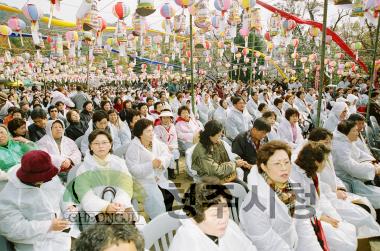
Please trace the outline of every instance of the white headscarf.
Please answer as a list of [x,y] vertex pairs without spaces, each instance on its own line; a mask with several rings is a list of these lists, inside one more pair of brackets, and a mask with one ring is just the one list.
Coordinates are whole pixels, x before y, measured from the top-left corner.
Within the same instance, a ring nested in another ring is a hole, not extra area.
[[328,116],[326,123],[324,124],[324,128],[325,128],[332,132],[335,130],[340,121],[340,116],[343,111],[346,110],[348,111],[348,107],[346,103],[344,102],[335,102],[333,107],[329,113]]

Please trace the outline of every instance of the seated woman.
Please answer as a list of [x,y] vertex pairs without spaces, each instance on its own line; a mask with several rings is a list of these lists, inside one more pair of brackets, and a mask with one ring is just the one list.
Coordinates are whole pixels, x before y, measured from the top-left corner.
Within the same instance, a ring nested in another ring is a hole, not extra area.
[[314,209],[315,213],[314,217],[320,221],[330,250],[340,250],[343,245],[346,250],[356,250],[357,244],[356,230],[355,226],[343,220],[341,217],[326,197],[321,188],[321,184],[318,177],[325,167],[325,162],[327,161],[330,151],[330,149],[323,144],[312,142],[305,145],[299,153],[293,169],[291,177],[292,181],[299,185],[303,192],[298,195],[304,202],[305,207],[311,207]]
[[183,210],[186,215],[181,217],[181,227],[178,229],[170,246],[169,251],[202,251],[206,250],[217,251],[228,251],[233,250],[248,251],[255,251],[256,247],[251,242],[244,234],[236,223],[229,218],[229,210],[227,204],[231,197],[227,188],[215,179],[205,179],[203,182],[191,184],[184,197],[184,206]]
[[70,222],[63,219],[64,212],[69,212],[73,213],[77,211],[73,203],[64,203],[62,199],[65,189],[56,175],[59,171],[52,163],[49,154],[43,151],[34,150],[25,154],[21,160],[21,166],[17,166],[17,170],[10,172],[9,181],[1,193],[0,200],[0,234],[15,244],[15,250],[56,250],[69,251],[71,248],[71,239],[69,234],[62,231],[70,227]]
[[323,126],[325,128],[331,132],[334,132],[338,125],[340,121],[347,119],[348,113],[348,107],[346,103],[344,102],[335,102],[331,110],[328,114],[327,120],[325,122]]
[[[133,183],[132,179],[124,160],[112,154],[112,138],[110,134],[104,130],[93,130],[89,136],[89,153],[85,156],[84,160],[75,173],[70,173],[70,177],[75,175],[74,190],[84,211],[91,215],[97,216],[97,220],[104,214],[122,214],[127,221],[132,219],[130,217],[135,215],[131,202],[133,194]],[[117,220],[116,216],[114,219]]]
[[274,140],[278,140],[279,138],[278,133],[278,129],[277,116],[275,112],[271,111],[266,111],[268,112],[263,113],[262,118],[269,123],[271,127],[271,131],[267,134],[268,141]]
[[125,145],[129,143],[131,140],[130,130],[129,129],[126,123],[122,121],[121,120],[116,110],[112,109],[108,111],[108,118],[111,125],[117,130],[119,139],[120,139],[121,143],[121,145]]
[[296,108],[290,108],[286,110],[285,115],[285,119],[283,119],[280,123],[278,127],[278,135],[279,139],[285,141],[290,145],[292,149],[295,149],[300,146],[303,142],[304,141],[301,129],[298,124],[300,115]]
[[132,132],[135,124],[137,121],[141,119],[141,117],[140,112],[134,109],[127,109],[126,112],[126,121],[129,131],[129,135],[131,139],[132,140],[134,136],[133,136]]
[[[337,177],[333,163],[331,153],[329,156],[325,164],[326,165],[322,172],[319,175],[319,180],[321,184],[321,191],[343,219],[352,224],[357,228],[357,237],[360,239],[380,236],[380,227],[376,220],[376,212],[366,197],[359,196],[348,192],[346,187],[342,181]],[[333,134],[326,129],[318,127],[312,130],[309,135],[308,142],[316,142],[325,145],[327,148],[332,149],[332,138]]]
[[256,247],[260,250],[267,251],[274,251],[293,250],[302,251],[306,250],[311,251],[319,251],[324,250],[319,243],[316,235],[308,217],[302,217],[305,213],[302,209],[296,206],[296,189],[289,180],[291,169],[291,151],[289,146],[284,142],[274,140],[260,147],[257,153],[257,168],[252,168],[248,178],[248,186],[253,188],[247,195],[240,208],[240,223],[245,233]]
[[373,181],[380,176],[380,165],[375,163],[374,159],[364,151],[356,147],[355,143],[358,139],[358,135],[359,135],[356,123],[352,121],[343,121],[338,124],[337,130],[334,133],[332,144],[332,156],[336,174],[345,184],[349,191],[353,193],[367,198],[375,209],[380,209],[380,188]]
[[220,99],[219,104],[219,105],[213,113],[212,115],[212,119],[215,120],[220,121],[218,122],[222,123],[223,127],[225,127],[226,120],[227,118],[228,104],[226,100],[224,99]]
[[203,127],[200,122],[196,120],[190,116],[190,110],[187,106],[183,106],[178,109],[178,116],[176,120],[175,125],[178,137],[179,151],[184,152],[191,147],[194,143],[198,141],[199,133],[203,128]]
[[86,130],[88,129],[88,125],[85,121],[81,120],[80,115],[78,110],[74,109],[71,110],[66,113],[66,118],[69,123],[69,125],[66,129],[65,131],[65,135],[74,141],[85,134]]
[[153,122],[147,119],[141,119],[136,122],[133,131],[134,138],[128,146],[125,156],[126,162],[133,177],[144,189],[145,197],[143,202],[145,211],[151,219],[167,211],[171,211],[174,196],[167,190],[175,188],[175,185],[167,180],[165,173],[170,163],[172,156],[167,146],[154,136],[153,126]]
[[174,175],[175,166],[175,162],[178,162],[180,155],[178,148],[178,142],[177,133],[174,125],[172,121],[173,119],[173,115],[171,111],[169,110],[162,110],[162,111],[159,116],[160,116],[160,123],[154,127],[154,132],[157,137],[164,143],[167,145],[172,155],[172,158],[170,164],[168,168],[168,175],[170,179],[175,179],[175,173]]
[[236,181],[240,183],[242,182],[238,180],[236,170],[238,167],[242,167],[250,169],[251,166],[244,160],[240,159],[238,155],[232,153],[231,148],[228,144],[221,140],[223,132],[223,127],[221,123],[215,120],[211,120],[205,124],[205,129],[200,134],[200,142],[195,147],[192,154],[192,169],[196,171],[199,177],[210,176],[216,177],[224,182],[231,182]]
[[[32,150],[37,149],[37,145],[31,141],[25,140],[17,141],[12,138],[8,132],[7,128],[3,125],[0,125],[0,180],[7,182],[7,172],[14,166],[20,163],[22,156],[26,153]],[[0,181],[0,191],[5,183]]]
[[82,140],[81,143],[81,149],[80,149],[83,155],[87,154],[89,150],[88,143],[88,137],[91,132],[96,129],[100,129],[105,130],[110,134],[113,140],[113,149],[116,150],[121,147],[121,143],[117,130],[109,123],[108,116],[107,112],[103,111],[104,110],[99,110],[94,113],[92,119],[89,124],[89,127],[84,135]]
[[23,139],[28,140],[28,136],[26,122],[24,119],[20,118],[15,118],[10,121],[9,122],[7,126],[9,131],[9,132],[13,138],[15,138],[23,140]]
[[65,131],[64,123],[60,120],[56,120],[49,120],[46,129],[46,135],[41,138],[37,143],[39,149],[49,153],[52,159],[53,164],[58,167],[61,173],[65,173],[69,171],[73,167],[81,163],[81,153],[78,148],[75,142],[71,139],[63,135]]

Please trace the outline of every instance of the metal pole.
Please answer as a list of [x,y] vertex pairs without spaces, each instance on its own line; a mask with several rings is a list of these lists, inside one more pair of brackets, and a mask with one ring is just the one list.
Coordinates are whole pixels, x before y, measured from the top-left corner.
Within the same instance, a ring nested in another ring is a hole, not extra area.
[[317,117],[317,121],[316,126],[319,127],[320,123],[320,117],[322,101],[322,95],[325,71],[325,66],[324,62],[325,58],[326,40],[326,32],[327,18],[328,4],[328,0],[324,0],[323,22],[322,37],[321,48],[321,52],[320,73],[320,78],[318,94],[318,102]]
[[190,13],[190,52],[191,56],[190,58],[191,76],[191,96],[192,110],[195,116],[195,102],[194,85],[194,74],[193,69],[194,71],[193,58],[193,37],[192,20],[192,16]]
[[252,52],[251,59],[251,67],[250,82],[252,82],[253,75],[254,65],[254,56],[255,40],[255,31],[253,31],[252,34],[252,47],[251,54]]
[[367,122],[368,122],[370,118],[369,114],[370,108],[370,101],[375,81],[375,73],[376,75],[375,68],[376,58],[378,43],[379,37],[380,21],[380,17],[378,17],[378,21],[375,38],[375,42],[373,55],[371,73],[371,78],[368,97],[368,101],[366,117]]

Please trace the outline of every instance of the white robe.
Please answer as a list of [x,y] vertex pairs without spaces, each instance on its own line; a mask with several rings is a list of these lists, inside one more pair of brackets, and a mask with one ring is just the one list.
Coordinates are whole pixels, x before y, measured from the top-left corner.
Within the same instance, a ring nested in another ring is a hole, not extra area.
[[182,225],[177,231],[170,246],[169,251],[229,251],[233,250],[246,251],[256,251],[257,249],[243,233],[239,227],[235,222],[230,219],[224,235],[219,239],[219,244],[217,245],[207,236],[203,233],[199,227],[191,219],[187,218],[181,220]]
[[[125,156],[126,162],[129,169],[136,182],[143,186],[145,193],[144,206],[145,210],[151,219],[166,211],[163,196],[158,186],[165,189],[172,190],[174,189],[175,185],[166,178],[164,174],[170,163],[172,156],[167,146],[158,139],[154,137],[152,145],[152,151],[147,150],[141,143],[139,138],[135,137],[128,146]],[[152,161],[155,159],[161,159],[163,169],[159,170],[153,168]]]
[[63,213],[70,204],[65,203],[61,200],[65,189],[56,175],[51,181],[42,184],[40,188],[26,185],[19,180],[16,175],[18,168],[14,168],[9,175],[9,181],[0,194],[0,235],[2,235],[15,244],[16,251],[33,251],[38,250],[55,251],[60,250],[65,251],[69,251],[71,247],[71,238],[69,233],[61,232],[55,232],[49,231],[51,224],[51,220],[55,215],[59,218],[63,218]]
[[295,143],[294,141],[293,143],[293,133],[290,122],[286,119],[283,119],[279,125],[278,127],[278,131],[277,131],[279,139],[287,142],[292,148],[292,149],[296,149],[299,146],[303,144],[304,140],[301,129],[300,128],[297,122],[296,127],[297,135]]
[[227,138],[232,142],[239,133],[246,131],[251,128],[252,128],[252,117],[247,113],[249,112],[244,112],[238,111],[234,106],[228,113],[225,128],[225,133]]
[[[60,149],[58,146],[52,135],[51,129],[53,124],[56,120],[49,120],[46,129],[46,135],[41,138],[37,143],[39,149],[49,153],[52,159],[52,163],[58,168],[60,168],[64,160],[69,159],[73,162],[74,165],[78,165],[81,161],[81,153],[78,148],[75,142],[71,139],[65,136],[63,130],[63,135],[61,140]],[[61,120],[63,127],[64,129],[64,124]]]
[[356,230],[355,226],[343,220],[339,214],[331,204],[324,194],[322,189],[320,189],[320,196],[318,196],[313,182],[311,178],[307,177],[305,171],[296,165],[292,166],[291,178],[292,182],[300,184],[301,192],[296,195],[304,200],[304,206],[311,206],[315,211],[315,215],[319,220],[322,215],[326,215],[331,217],[339,221],[338,228],[333,227],[331,224],[321,221],[322,227],[324,231],[327,243],[331,251],[338,251],[342,250],[343,245],[345,247],[344,250],[350,251],[348,250],[356,251],[357,245],[357,241]]
[[332,145],[332,154],[335,170],[337,175],[345,184],[347,189],[351,192],[367,198],[376,209],[380,208],[380,187],[364,184],[364,181],[373,180],[375,176],[375,169],[373,165],[370,161],[374,160],[372,156],[357,148],[353,143],[348,140],[347,136],[335,130]]
[[[292,250],[302,251],[306,250],[311,251],[322,251],[309,219],[302,219],[292,218],[289,214],[287,206],[283,203],[265,181],[263,177],[258,173],[258,169],[255,165],[251,170],[248,176],[248,187],[252,190],[248,193],[241,206],[240,211],[240,224],[244,232],[256,247],[261,251],[294,251]],[[258,208],[259,202],[265,208]],[[275,195],[273,204],[272,194]],[[254,192],[253,188],[257,189]],[[255,204],[251,205],[252,201]]]

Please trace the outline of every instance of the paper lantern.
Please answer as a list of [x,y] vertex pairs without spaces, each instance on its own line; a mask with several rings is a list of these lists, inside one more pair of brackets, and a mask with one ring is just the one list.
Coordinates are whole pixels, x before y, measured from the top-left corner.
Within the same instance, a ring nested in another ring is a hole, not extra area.
[[248,18],[249,22],[249,26],[250,30],[255,30],[260,31],[262,27],[261,23],[261,19],[260,8],[252,8],[254,9],[250,9],[248,13],[249,17]]
[[269,31],[271,36],[273,37],[279,34],[280,33],[281,25],[281,16],[279,14],[275,13],[271,16],[269,24]]
[[21,19],[15,16],[14,16],[10,18],[7,23],[10,28],[14,31],[19,33],[21,41],[21,45],[24,46],[23,40],[22,33],[21,31],[26,28],[26,23]]
[[136,13],[143,17],[148,16],[154,13],[155,11],[155,7],[153,1],[154,0],[138,0],[138,4],[137,6]]
[[231,0],[214,0],[214,5],[215,9],[221,12],[223,17],[224,13],[225,14],[230,7],[232,2]]
[[36,45],[40,44],[39,32],[38,31],[39,29],[38,22],[42,15],[42,13],[38,7],[33,3],[26,3],[22,8],[23,13],[26,18],[31,22],[31,28],[33,43]]
[[85,16],[82,21],[82,29],[85,31],[89,31],[93,30],[98,31],[101,29],[101,22],[102,22],[100,14],[97,8],[95,1],[92,5],[91,9]]
[[237,2],[233,2],[229,12],[229,16],[227,22],[232,26],[236,26],[240,24],[241,22],[241,18],[239,12],[239,4],[238,6]]
[[221,25],[222,20],[220,15],[214,15],[213,17],[212,15],[211,22],[212,26],[216,29],[219,29]]
[[353,0],[352,7],[351,17],[363,17],[365,12],[364,3],[363,5],[363,0]]
[[318,54],[312,53],[314,54],[310,54],[308,58],[309,62],[312,63],[316,62],[318,56],[316,55]]
[[247,11],[252,8],[254,8],[256,4],[256,0],[241,0],[241,4],[242,8],[246,10]]
[[193,5],[194,1],[195,0],[175,0],[175,3],[181,7],[184,8],[188,8],[188,7]]
[[360,51],[363,47],[362,43],[360,42],[355,42],[351,44],[351,47],[354,51],[355,49],[356,59],[357,61],[359,57],[359,49]]
[[244,38],[245,42],[245,47],[248,47],[248,42],[249,30],[244,28],[241,28],[239,31],[240,35]]
[[211,23],[210,18],[210,13],[207,5],[205,1],[202,1],[197,4],[197,12],[195,16],[194,22],[195,26],[202,29],[206,29],[210,27]]
[[172,31],[172,26],[170,20],[175,14],[175,10],[173,6],[172,6],[168,3],[164,3],[161,8],[160,11],[161,15],[165,18],[165,22],[167,23],[165,26],[166,29],[165,30],[166,33],[165,40],[166,43],[169,42],[169,35]]
[[114,16],[118,18],[118,20],[122,20],[128,16],[129,16],[130,12],[130,9],[128,5],[123,1],[119,1],[115,4],[114,5],[112,11]]
[[11,49],[12,47],[9,39],[9,35],[13,34],[12,33],[12,29],[6,25],[0,25],[0,35],[1,37],[6,39],[8,43],[9,48]]
[[315,27],[310,27],[309,31],[308,31],[310,36],[315,38],[316,37],[318,36],[320,31],[319,28]]
[[175,33],[181,33],[185,31],[186,27],[186,16],[183,14],[179,14],[181,15],[174,16],[174,25],[173,29]]
[[296,28],[297,27],[297,23],[293,20],[284,20],[282,24],[282,28],[287,32],[292,30]]
[[302,69],[305,69],[305,64],[308,60],[308,58],[306,57],[301,57],[300,61],[302,64]]

